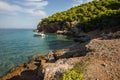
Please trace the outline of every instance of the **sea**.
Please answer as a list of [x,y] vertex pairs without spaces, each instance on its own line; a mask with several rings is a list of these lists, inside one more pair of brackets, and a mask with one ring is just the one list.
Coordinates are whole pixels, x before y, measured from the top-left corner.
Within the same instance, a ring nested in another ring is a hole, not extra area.
[[34,36],[34,34],[33,29],[0,29],[0,77],[6,74],[11,68],[16,66],[22,63],[28,62],[29,61],[29,57],[33,55],[38,55],[47,54],[48,52],[53,50],[66,48],[70,46],[75,43],[71,40],[71,39],[64,35],[57,35],[52,33],[46,34],[45,37],[38,36]]

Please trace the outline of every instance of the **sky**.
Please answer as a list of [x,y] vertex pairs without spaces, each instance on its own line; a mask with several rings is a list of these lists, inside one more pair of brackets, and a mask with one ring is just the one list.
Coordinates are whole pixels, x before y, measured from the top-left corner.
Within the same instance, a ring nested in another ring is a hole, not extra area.
[[29,28],[34,29],[38,26],[37,25],[41,20],[41,19],[49,16],[57,12],[65,11],[66,10],[74,6],[75,6],[88,2],[93,1],[91,0],[0,0],[0,28]]

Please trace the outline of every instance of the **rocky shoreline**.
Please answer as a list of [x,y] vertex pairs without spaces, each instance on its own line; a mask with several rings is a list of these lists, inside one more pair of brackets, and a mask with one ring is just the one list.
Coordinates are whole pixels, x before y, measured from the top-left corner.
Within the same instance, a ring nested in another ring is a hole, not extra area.
[[[76,45],[71,46],[69,49],[67,49],[57,50],[49,52],[47,55],[35,55],[31,57],[30,58],[30,62],[28,63],[24,63],[18,66],[13,68],[9,71],[7,75],[6,75],[1,78],[0,79],[1,80],[19,80],[23,79],[28,80],[44,80],[42,79],[47,80],[51,80],[49,79],[54,77],[52,76],[59,76],[55,74],[57,73],[55,72],[58,72],[63,73],[65,70],[72,69],[75,64],[77,63],[76,61],[71,63],[68,63],[73,59],[71,58],[70,60],[68,59],[72,56],[77,56],[77,54],[75,55],[73,55],[74,52],[78,52],[78,50],[72,50],[71,52],[70,48],[71,49]],[[51,72],[51,70],[53,70],[54,68],[54,71]],[[79,44],[78,42],[77,46]],[[81,53],[80,55],[82,55]]]
[[[120,78],[120,58],[119,60],[120,54],[120,48],[119,50],[120,44],[120,39],[113,39],[109,40],[109,39],[104,40],[106,39],[101,40],[101,38],[95,38],[95,37],[97,34],[93,36],[92,33],[89,33],[89,35],[81,34],[84,36],[79,35],[77,39],[78,39],[76,44],[70,47],[65,49],[57,50],[52,51],[45,55],[35,55],[31,57],[30,56],[30,60],[28,63],[24,63],[16,67],[11,69],[10,72],[1,78],[0,79],[1,80],[61,80],[59,79],[65,71],[74,68],[74,66],[82,62],[83,63],[89,63],[83,72],[84,76],[84,80],[114,80],[112,79],[119,80]],[[85,37],[88,36],[90,37]],[[81,65],[80,67],[82,67]]]

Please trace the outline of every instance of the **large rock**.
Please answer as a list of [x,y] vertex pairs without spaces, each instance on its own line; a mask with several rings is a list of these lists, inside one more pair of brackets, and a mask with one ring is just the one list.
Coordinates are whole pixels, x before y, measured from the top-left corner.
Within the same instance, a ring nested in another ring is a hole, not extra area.
[[[37,70],[41,72],[42,69],[42,73],[44,74],[44,79],[42,80],[55,80],[55,78],[60,78],[63,72],[65,72],[65,71],[73,68],[76,63],[79,63],[76,61],[79,61],[79,59],[74,59],[72,58],[68,59],[60,59],[58,60],[54,63],[47,63],[46,67],[43,67],[41,70],[41,67]],[[41,73],[38,73],[39,76],[41,76]]]

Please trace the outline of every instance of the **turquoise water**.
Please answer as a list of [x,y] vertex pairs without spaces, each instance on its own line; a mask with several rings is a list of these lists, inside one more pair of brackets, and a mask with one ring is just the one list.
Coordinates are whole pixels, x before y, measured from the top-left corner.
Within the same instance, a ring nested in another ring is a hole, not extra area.
[[43,54],[47,53],[52,50],[65,48],[69,46],[74,43],[74,42],[69,39],[65,38],[67,37],[62,35],[49,34],[45,34],[47,35],[43,38],[39,36],[40,37],[37,37],[33,36],[33,32],[32,31],[34,30],[28,29],[0,29],[0,76],[1,76],[6,73],[6,72],[10,70],[10,68],[11,68],[20,64],[24,62],[27,62],[28,61],[28,57],[32,55],[39,54]]

